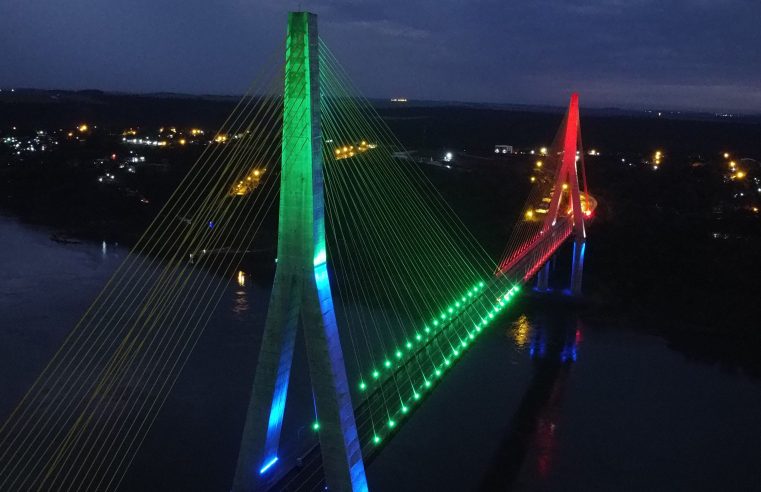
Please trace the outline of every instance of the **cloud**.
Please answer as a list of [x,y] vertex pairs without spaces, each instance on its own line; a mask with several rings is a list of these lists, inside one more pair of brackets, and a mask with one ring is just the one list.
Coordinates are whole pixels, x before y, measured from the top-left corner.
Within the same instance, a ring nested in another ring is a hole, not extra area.
[[384,37],[411,39],[424,39],[430,37],[430,31],[409,26],[389,20],[355,20],[357,21],[340,22],[328,21],[323,24],[339,30],[353,31],[353,33],[360,36],[368,33]]
[[492,0],[235,0],[211,3],[205,0],[136,0],[126,3],[115,0],[72,0],[63,4],[41,0],[0,0],[0,85],[114,89],[140,91],[171,90],[193,92],[235,93],[248,86],[248,78],[265,69],[270,53],[281,49],[288,11],[301,8],[319,14],[320,33],[365,94],[384,97],[402,93],[410,97],[495,102],[555,102],[563,99],[568,88],[576,88],[609,105],[690,105],[695,109],[727,105],[727,109],[761,110],[756,81],[761,80],[761,29],[761,2],[754,0],[534,0],[527,2]]

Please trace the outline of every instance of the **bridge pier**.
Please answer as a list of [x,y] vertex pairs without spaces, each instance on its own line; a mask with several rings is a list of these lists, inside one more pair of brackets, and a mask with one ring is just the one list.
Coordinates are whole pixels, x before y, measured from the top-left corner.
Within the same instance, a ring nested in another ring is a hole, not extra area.
[[586,241],[584,238],[579,238],[577,237],[574,242],[573,247],[572,266],[570,284],[570,293],[574,296],[580,296],[582,291],[582,280]]
[[550,266],[552,259],[549,259],[545,264],[539,271],[537,277],[536,290],[540,292],[545,292],[549,290],[549,286]]

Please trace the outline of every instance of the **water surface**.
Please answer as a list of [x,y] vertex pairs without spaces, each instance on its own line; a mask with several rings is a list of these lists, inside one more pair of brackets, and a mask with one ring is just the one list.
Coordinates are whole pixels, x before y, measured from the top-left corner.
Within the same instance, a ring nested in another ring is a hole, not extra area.
[[[563,490],[757,490],[761,479],[757,458],[761,455],[761,383],[742,374],[688,359],[658,337],[644,334],[644,327],[610,328],[604,321],[588,319],[550,304],[518,305],[479,339],[367,470],[372,491]],[[224,491],[229,489],[249,394],[269,290],[248,277],[243,285],[231,284],[123,484],[123,490],[153,490]],[[26,225],[8,217],[0,217],[0,372],[0,416],[6,417],[127,253],[119,245],[103,243],[60,244],[50,240],[51,231]],[[296,409],[286,413],[285,445],[295,453],[308,447],[315,439],[309,428],[309,415]],[[294,365],[294,408],[308,398],[308,382],[302,350]],[[615,326],[627,326],[626,320],[616,320]]]

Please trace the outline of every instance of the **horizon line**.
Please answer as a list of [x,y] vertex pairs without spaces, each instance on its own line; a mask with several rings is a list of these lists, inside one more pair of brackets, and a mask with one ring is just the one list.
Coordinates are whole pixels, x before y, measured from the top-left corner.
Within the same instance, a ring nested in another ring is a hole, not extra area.
[[[720,118],[733,117],[761,117],[761,110],[754,110],[749,112],[738,110],[714,109],[681,109],[665,106],[646,106],[636,107],[624,105],[592,105],[583,105],[586,110],[634,112],[643,113],[663,113],[667,115],[709,115]],[[165,94],[190,98],[207,97],[241,99],[246,94],[203,92],[199,93],[174,91],[170,90],[143,91],[111,90],[94,88],[72,89],[28,87],[0,87],[0,93],[21,91],[56,92],[97,92],[105,94],[115,94],[139,96],[153,96]],[[434,99],[412,98],[398,95],[394,96],[368,96],[358,95],[370,101],[382,101],[393,103],[392,98],[404,98],[408,101],[399,104],[400,108],[404,104],[425,103],[448,105],[512,106],[517,107],[550,109],[562,111],[566,110],[566,105],[553,103],[503,102],[450,99]]]

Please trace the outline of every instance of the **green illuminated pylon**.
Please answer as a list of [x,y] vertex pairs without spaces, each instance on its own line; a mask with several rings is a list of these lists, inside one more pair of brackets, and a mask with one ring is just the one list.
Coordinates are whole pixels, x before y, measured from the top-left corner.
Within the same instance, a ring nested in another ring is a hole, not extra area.
[[319,115],[319,61],[316,15],[304,12],[289,13],[286,58],[277,268],[249,407],[233,487],[233,492],[246,492],[266,487],[278,464],[278,449],[298,322],[300,317],[303,326],[311,379],[319,423],[315,428],[319,433],[325,476],[331,491],[367,491],[367,484],[334,311],[328,275],[324,223],[322,140]]

